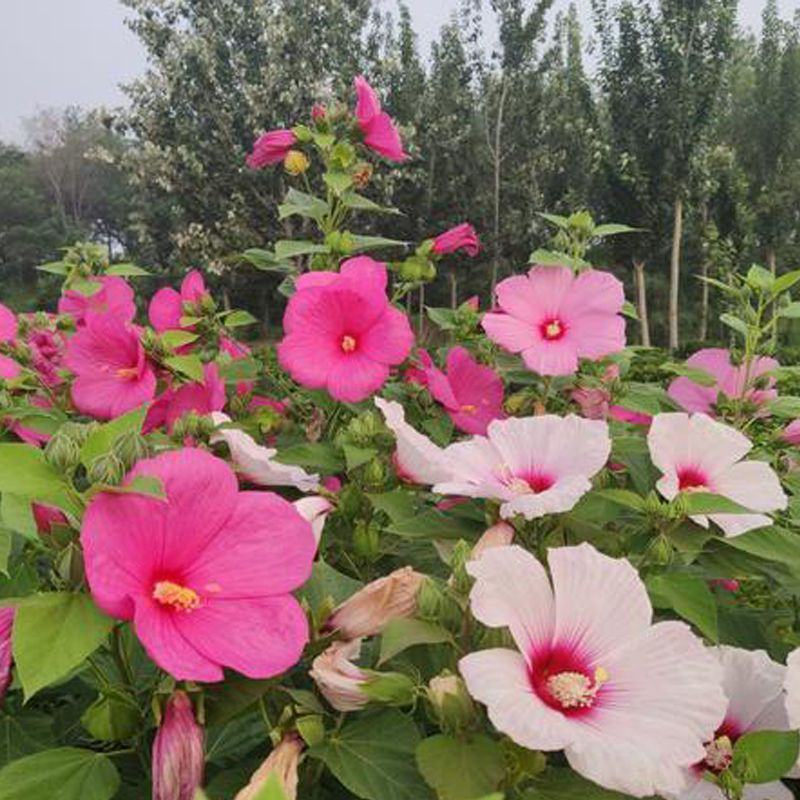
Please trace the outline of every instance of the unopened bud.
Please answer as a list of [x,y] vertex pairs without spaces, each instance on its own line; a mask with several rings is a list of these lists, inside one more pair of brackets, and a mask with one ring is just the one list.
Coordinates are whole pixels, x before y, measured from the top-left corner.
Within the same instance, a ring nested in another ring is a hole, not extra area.
[[284,168],[287,174],[294,176],[300,175],[306,172],[310,165],[309,159],[302,151],[296,150],[290,150],[286,155],[284,159]]
[[338,641],[333,643],[321,654],[314,659],[309,675],[315,682],[320,691],[333,708],[341,712],[355,711],[367,704],[368,698],[362,690],[367,677],[366,672],[353,663],[360,655],[361,639],[350,641]]
[[87,476],[92,483],[107,484],[105,485],[115,486],[121,483],[126,473],[126,469],[125,465],[119,457],[112,452],[98,456],[91,462],[87,471]]
[[471,558],[478,559],[487,550],[503,546],[507,546],[512,543],[515,533],[514,528],[508,523],[503,521],[499,521],[486,530],[472,549]]
[[414,702],[416,694],[414,681],[407,675],[397,672],[379,672],[366,670],[367,678],[361,688],[362,692],[372,701],[386,705],[395,706],[405,706],[410,705]]
[[196,721],[190,699],[183,691],[176,691],[168,701],[163,719],[155,738],[152,752],[153,800],[193,800],[196,791],[202,785],[204,761],[204,743],[203,731]]
[[80,446],[72,439],[68,436],[62,434],[59,430],[50,440],[45,447],[44,453],[46,461],[57,470],[61,472],[67,472],[77,466],[80,461]]
[[361,557],[370,560],[376,557],[379,552],[380,539],[378,530],[376,526],[363,520],[358,520],[356,524],[353,536],[353,545],[355,553]]
[[252,776],[249,783],[235,796],[234,800],[256,800],[272,774],[275,776],[286,800],[296,800],[298,784],[298,766],[303,747],[302,740],[295,734],[291,733],[285,735],[282,739]]
[[114,443],[112,449],[113,453],[122,461],[126,469],[129,469],[140,460],[146,458],[149,454],[149,448],[146,440],[137,431],[129,431],[117,439]]
[[462,730],[469,726],[475,717],[475,705],[467,690],[463,680],[457,675],[446,672],[430,680],[427,691],[427,696],[434,719],[442,730],[453,732]]

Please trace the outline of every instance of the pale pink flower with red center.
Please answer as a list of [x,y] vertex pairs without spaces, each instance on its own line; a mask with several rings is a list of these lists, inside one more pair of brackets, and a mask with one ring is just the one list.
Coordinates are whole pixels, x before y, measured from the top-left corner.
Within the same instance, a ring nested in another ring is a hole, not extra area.
[[140,476],[157,477],[164,487],[165,500],[137,494],[100,493],[91,501],[84,517],[81,535],[88,583],[95,603],[115,619],[132,620],[136,634],[153,661],[177,679],[210,682],[222,680],[225,666],[252,678],[267,678],[281,673],[296,664],[309,637],[305,614],[290,592],[308,580],[316,548],[311,526],[288,501],[271,492],[239,492],[236,475],[226,462],[198,449],[184,448],[138,462],[127,478],[127,483]]
[[502,281],[496,288],[497,310],[485,314],[481,323],[490,339],[512,353],[520,353],[526,365],[541,375],[566,375],[577,372],[579,358],[595,360],[622,350],[625,345],[625,323],[620,313],[624,303],[623,284],[609,273],[590,269],[576,276],[568,267],[552,266],[535,266],[525,276],[513,276]]
[[369,699],[362,687],[370,677],[362,669],[353,663],[360,656],[361,646],[361,638],[350,641],[338,641],[333,643],[314,660],[309,674],[323,695],[332,707],[338,711],[345,712],[357,711],[366,705]]
[[359,75],[353,80],[357,98],[355,113],[366,146],[391,161],[400,162],[406,160],[409,156],[404,152],[402,142],[395,123],[389,115],[382,110],[381,103],[374,90],[363,76]]
[[787,498],[776,474],[766,462],[742,460],[752,447],[750,440],[738,431],[703,414],[676,413],[657,414],[652,423],[648,435],[648,445],[653,463],[663,474],[655,486],[670,501],[682,492],[702,492],[720,495],[756,513],[719,513],[691,516],[697,524],[708,527],[710,519],[720,527],[726,536],[735,536],[773,523],[766,513],[787,508]]
[[426,358],[422,368],[426,387],[435,400],[442,404],[456,428],[468,433],[485,434],[488,425],[492,420],[505,418],[503,407],[504,388],[500,376],[492,369],[477,362],[464,347],[452,347],[447,356],[446,373],[436,368],[426,351],[420,351],[420,356]]
[[[703,386],[684,376],[679,377],[672,381],[668,389],[669,396],[685,410],[691,413],[700,412],[713,416],[718,398],[720,394],[729,399],[744,399],[756,406],[761,406],[777,396],[774,376],[762,377],[779,367],[777,360],[769,357],[758,357],[753,360],[749,373],[745,365],[733,366],[729,351],[723,348],[706,348],[695,353],[685,361],[687,366],[702,370],[716,379],[716,384],[709,386]],[[761,388],[753,387],[756,382],[765,385]]]
[[413,616],[417,608],[417,595],[426,577],[406,566],[368,584],[337,607],[327,622],[327,628],[340,632],[345,639],[354,639],[378,634],[391,620]]
[[499,648],[470,653],[458,665],[471,696],[485,704],[492,724],[519,745],[534,750],[563,750],[572,769],[604,787],[636,796],[681,792],[686,786],[686,770],[705,756],[704,743],[710,740],[725,714],[726,700],[721,687],[721,667],[683,622],[652,623],[652,608],[643,582],[627,560],[609,558],[587,544],[548,550],[552,587],[543,566],[527,551],[516,545],[492,549],[466,566],[476,580],[470,596],[471,613],[484,625],[509,629],[519,650]]
[[310,474],[298,466],[283,464],[276,460],[277,450],[259,445],[246,431],[233,427],[227,427],[231,420],[226,414],[216,412],[211,415],[213,420],[219,427],[210,438],[212,444],[222,442],[226,444],[236,470],[249,482],[263,486],[292,486],[304,492],[315,491],[320,483],[318,474]]
[[74,405],[82,413],[102,420],[111,419],[135,408],[155,397],[156,379],[152,366],[148,363],[138,330],[127,322],[109,315],[88,315],[83,327],[68,340],[64,363],[76,376],[71,387],[71,394]]
[[782,440],[787,443],[794,446],[800,446],[800,419],[797,419],[788,424],[781,433]]
[[255,141],[251,152],[246,159],[247,165],[253,169],[260,169],[266,166],[282,162],[288,153],[297,142],[297,138],[291,129],[276,129],[262,134]]
[[283,321],[285,335],[277,349],[279,362],[295,381],[309,389],[326,389],[333,398],[345,402],[358,402],[368,397],[380,388],[389,377],[391,367],[401,363],[409,355],[414,339],[407,317],[390,303],[386,295],[387,273],[385,265],[364,255],[344,261],[339,273],[323,271],[305,273],[297,281],[297,291],[289,300]]
[[444,450],[451,476],[433,487],[434,493],[494,499],[501,502],[500,513],[504,519],[520,514],[529,519],[570,510],[591,487],[591,478],[604,467],[609,457],[611,444],[606,423],[574,416],[541,415],[532,417],[495,420],[489,424],[487,437],[476,436],[469,440],[450,445]]
[[448,459],[444,450],[436,445],[427,437],[417,431],[405,421],[405,415],[402,405],[395,401],[388,401],[381,398],[375,398],[375,404],[384,416],[385,422],[396,438],[396,449],[393,460],[396,473],[402,480],[414,483],[430,485],[449,480],[452,474]]
[[34,521],[38,532],[40,536],[49,536],[52,532],[54,525],[67,526],[69,525],[67,518],[61,510],[53,506],[35,502],[31,504]]
[[175,691],[168,701],[162,721],[154,740],[152,751],[152,800],[194,800],[196,791],[201,787],[204,769],[204,731],[196,721],[190,698],[182,691]]
[[150,323],[157,332],[161,333],[167,330],[190,329],[192,326],[183,326],[180,318],[187,316],[186,305],[198,305],[209,295],[204,282],[202,274],[196,270],[192,270],[184,278],[181,284],[180,292],[168,286],[158,290],[150,301],[148,315]]
[[[787,731],[790,727],[783,691],[786,668],[770,659],[763,650],[751,651],[722,645],[709,651],[717,658],[723,669],[723,687],[728,703],[724,719],[710,739],[705,743],[706,757],[687,770],[688,788],[677,796],[682,800],[726,800],[720,788],[703,777],[706,771],[718,776],[732,764],[733,749],[740,736],[760,730]],[[792,792],[778,780],[770,783],[746,786],[742,800],[792,800]]]
[[14,608],[0,608],[0,707],[2,707],[4,697],[11,681],[12,655],[12,632],[14,616]]
[[470,257],[477,256],[481,248],[479,239],[472,225],[464,222],[436,236],[433,241],[432,252],[438,255],[452,254],[462,249]]
[[295,734],[287,733],[281,740],[255,772],[246,786],[235,796],[234,800],[257,800],[271,775],[275,775],[285,800],[297,800],[298,776],[298,769],[299,761],[304,745],[302,739]]
[[73,289],[67,289],[58,301],[58,313],[71,316],[79,327],[84,325],[89,315],[110,315],[124,322],[133,322],[136,312],[133,288],[120,276],[103,276],[88,278],[88,283],[98,286],[97,290],[88,295]]
[[196,381],[180,385],[178,388],[167,388],[149,408],[143,426],[143,430],[146,434],[164,425],[170,432],[177,421],[192,412],[201,416],[209,415],[222,409],[226,402],[225,384],[219,374],[218,366],[213,362],[203,365],[204,379],[202,383]]

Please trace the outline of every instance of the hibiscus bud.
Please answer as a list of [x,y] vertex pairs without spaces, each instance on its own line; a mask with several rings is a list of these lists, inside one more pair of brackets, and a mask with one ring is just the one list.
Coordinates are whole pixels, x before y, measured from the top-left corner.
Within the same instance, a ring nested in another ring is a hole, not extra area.
[[444,595],[440,587],[436,581],[432,579],[423,580],[417,595],[417,612],[420,617],[424,619],[435,620],[439,617],[444,600]]
[[364,670],[352,663],[360,656],[361,639],[350,641],[338,641],[333,643],[321,654],[314,659],[309,675],[315,682],[320,691],[332,707],[343,712],[358,710],[368,703],[368,698],[362,690],[368,676]]
[[357,592],[335,610],[327,624],[330,629],[339,630],[345,638],[353,639],[377,634],[393,619],[413,616],[417,607],[416,596],[425,578],[408,566],[397,570],[386,576],[372,582]]
[[372,177],[374,168],[369,162],[359,162],[355,167],[352,176],[353,183],[356,188],[362,189],[369,185]]
[[800,446],[800,418],[788,424],[781,433],[782,440],[787,443],[794,446]]
[[471,555],[472,559],[477,559],[487,550],[497,547],[511,545],[515,534],[514,528],[507,522],[499,521],[485,531],[481,536],[473,548]]
[[431,679],[427,689],[427,697],[435,720],[441,729],[448,731],[458,731],[468,727],[475,715],[475,705],[467,691],[466,686],[460,676],[445,672]]
[[140,460],[146,458],[149,454],[149,448],[147,442],[140,434],[135,431],[129,431],[117,439],[114,443],[112,449],[113,453],[121,460],[127,469],[131,467]]
[[114,486],[118,485],[123,479],[126,473],[126,467],[122,460],[112,452],[95,457],[89,466],[87,472],[87,476],[92,483],[99,483]]
[[353,547],[356,554],[365,559],[370,560],[374,558],[379,554],[380,544],[380,540],[378,528],[374,525],[362,520],[358,520],[355,526],[353,538]]
[[375,458],[370,461],[364,468],[363,477],[365,485],[372,489],[378,489],[382,487],[386,477],[386,471],[384,465],[379,459]]
[[14,608],[0,608],[0,708],[2,705],[4,697],[11,680],[12,650],[12,631],[14,615]]
[[80,445],[59,430],[50,440],[45,447],[44,454],[46,461],[57,470],[61,472],[67,472],[77,466],[80,461]]
[[325,106],[321,104],[315,103],[312,107],[311,111],[311,115],[312,119],[315,123],[319,123],[325,119],[327,112]]
[[414,681],[407,675],[397,672],[378,672],[369,670],[365,672],[369,677],[361,686],[362,691],[371,701],[391,706],[408,706],[415,702],[416,688]]
[[191,701],[186,693],[177,690],[168,701],[162,722],[156,735],[152,752],[153,800],[193,800],[195,792],[202,784],[204,761],[203,729],[196,722]]
[[287,174],[294,176],[300,175],[306,172],[310,166],[310,162],[306,155],[301,151],[297,150],[290,150],[286,155],[284,159],[284,168]]
[[292,732],[285,735],[276,747],[272,750],[267,758],[253,774],[248,784],[235,796],[234,800],[255,800],[269,779],[270,775],[274,775],[283,792],[286,800],[296,800],[298,783],[298,765],[303,746],[302,740]]
[[49,505],[37,503],[32,503],[31,508],[35,524],[38,532],[40,536],[47,536],[51,534],[53,525],[59,525],[68,526],[68,521],[65,515],[59,509]]

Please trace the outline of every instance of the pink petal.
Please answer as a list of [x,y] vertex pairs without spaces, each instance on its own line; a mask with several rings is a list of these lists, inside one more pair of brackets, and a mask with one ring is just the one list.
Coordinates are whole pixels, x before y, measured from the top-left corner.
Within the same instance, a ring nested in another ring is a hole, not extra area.
[[413,345],[414,337],[407,316],[394,307],[389,306],[384,313],[362,336],[359,341],[359,346],[362,352],[371,359],[389,365],[399,364],[407,358]]
[[11,342],[16,338],[17,332],[17,320],[15,314],[4,304],[0,303],[0,342]]
[[369,121],[366,125],[362,125],[362,131],[364,135],[364,145],[391,161],[402,162],[409,158],[408,154],[404,151],[399,132],[394,122],[389,115],[384,112],[380,112]]
[[10,357],[0,354],[0,378],[5,379],[13,379],[21,375],[22,369],[20,365]]
[[327,390],[334,399],[344,402],[358,402],[367,398],[380,389],[389,377],[389,367],[385,364],[373,360],[365,354],[355,352],[346,357],[338,359],[332,364],[327,377]]
[[566,335],[563,339],[556,341],[542,341],[538,344],[522,351],[523,360],[528,368],[542,375],[548,376],[573,375],[578,369],[578,353],[575,348],[575,344]]
[[166,330],[180,329],[180,320],[183,315],[182,307],[183,301],[181,294],[171,287],[166,287],[157,291],[150,302],[148,310],[149,321],[155,330],[160,333]]
[[92,374],[76,377],[71,388],[71,397],[76,408],[82,413],[100,420],[112,419],[139,407],[154,397],[156,386],[156,379],[152,370],[148,368],[140,378],[134,380],[126,379],[117,379],[107,376]]
[[518,353],[534,347],[539,344],[541,337],[531,324],[518,318],[507,314],[490,312],[485,314],[482,319],[481,324],[488,337],[494,342],[510,352]]
[[374,117],[381,112],[381,105],[376,93],[372,87],[362,75],[357,75],[354,80],[354,86],[357,97],[357,102],[355,110],[356,117],[360,123],[364,124],[368,122]]
[[197,270],[192,270],[183,279],[180,292],[182,299],[185,301],[196,303],[202,300],[207,294],[207,292],[202,274]]
[[594,269],[590,269],[580,273],[575,279],[562,309],[562,313],[566,316],[580,316],[597,314],[603,316],[615,315],[619,314],[625,301],[623,284],[610,273]]

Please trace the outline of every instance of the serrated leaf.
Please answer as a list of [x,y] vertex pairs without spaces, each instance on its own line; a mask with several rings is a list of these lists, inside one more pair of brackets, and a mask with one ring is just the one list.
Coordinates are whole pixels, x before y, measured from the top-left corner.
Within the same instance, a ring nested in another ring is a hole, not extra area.
[[348,191],[342,196],[341,201],[346,207],[352,210],[363,211],[395,215],[401,215],[402,213],[399,209],[392,207],[382,206],[366,197],[352,191]]

